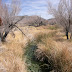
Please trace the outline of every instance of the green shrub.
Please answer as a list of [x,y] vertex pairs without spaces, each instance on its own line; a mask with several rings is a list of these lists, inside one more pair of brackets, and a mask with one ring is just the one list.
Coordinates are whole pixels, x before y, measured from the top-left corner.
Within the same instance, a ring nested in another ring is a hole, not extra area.
[[53,30],[57,30],[59,27],[57,25],[53,25],[51,26],[47,29]]
[[41,72],[40,69],[39,63],[40,62],[36,61],[35,55],[34,54],[37,48],[36,44],[32,42],[31,42],[26,46],[24,55],[26,58],[26,62],[28,70],[28,72]]

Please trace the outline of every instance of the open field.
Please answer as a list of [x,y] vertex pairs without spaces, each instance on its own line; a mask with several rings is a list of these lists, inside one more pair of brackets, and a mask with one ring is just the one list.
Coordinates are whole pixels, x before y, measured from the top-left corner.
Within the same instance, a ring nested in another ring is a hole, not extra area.
[[63,30],[54,25],[50,26],[52,25],[46,25],[48,26],[32,27],[33,26],[20,27],[25,34],[25,36],[23,35],[22,34],[19,30],[15,29],[13,30],[15,35],[15,36],[10,32],[6,39],[7,42],[3,43],[0,43],[0,72],[52,72],[50,71],[55,72],[72,72],[72,63],[71,65],[72,59],[72,41],[70,40],[66,40],[65,33],[62,31]]

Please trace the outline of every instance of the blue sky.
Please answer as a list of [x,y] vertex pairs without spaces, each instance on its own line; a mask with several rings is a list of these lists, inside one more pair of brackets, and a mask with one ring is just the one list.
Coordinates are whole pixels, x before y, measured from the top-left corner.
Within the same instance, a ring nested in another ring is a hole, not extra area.
[[[29,16],[33,15],[37,15],[42,17],[46,19],[52,18],[53,16],[48,14],[47,9],[47,2],[48,0],[21,0],[21,7],[22,9],[19,15],[22,15],[20,16],[25,15],[29,15]],[[53,5],[56,5],[57,4],[59,0],[49,0],[55,4]],[[7,4],[8,2],[9,4],[10,0],[5,0]]]

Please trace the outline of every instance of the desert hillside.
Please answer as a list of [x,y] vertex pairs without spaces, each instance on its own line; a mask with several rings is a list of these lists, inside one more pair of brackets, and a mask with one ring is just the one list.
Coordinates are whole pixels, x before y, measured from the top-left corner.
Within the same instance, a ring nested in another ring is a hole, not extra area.
[[[14,22],[15,22],[23,17],[23,19],[17,23],[20,26],[24,27],[24,26],[38,26],[39,23],[41,23],[41,25],[43,24],[44,25],[48,24],[48,20],[45,19],[36,15],[28,16],[26,15],[26,16],[17,16],[17,17],[16,16]],[[50,21],[51,24],[51,21]],[[42,22],[42,23],[41,22]]]

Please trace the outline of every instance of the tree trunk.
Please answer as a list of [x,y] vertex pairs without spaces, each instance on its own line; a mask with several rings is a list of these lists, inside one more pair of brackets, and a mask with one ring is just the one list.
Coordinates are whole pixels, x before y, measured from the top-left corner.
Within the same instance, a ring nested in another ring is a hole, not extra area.
[[71,40],[72,38],[72,32],[70,38]]
[[66,31],[66,33],[67,41],[69,39],[68,35],[68,31]]
[[6,38],[9,32],[5,32],[5,34],[1,37],[1,41],[4,42],[5,42],[5,38]]

